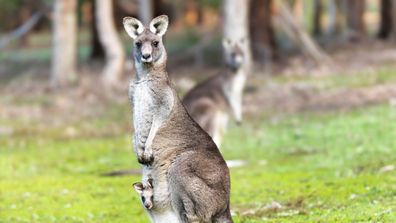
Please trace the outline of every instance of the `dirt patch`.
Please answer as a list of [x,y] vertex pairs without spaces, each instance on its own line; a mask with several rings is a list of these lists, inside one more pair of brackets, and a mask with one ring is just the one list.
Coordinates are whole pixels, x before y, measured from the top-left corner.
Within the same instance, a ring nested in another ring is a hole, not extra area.
[[387,84],[368,87],[364,87],[356,89],[337,89],[326,91],[321,91],[313,87],[302,87],[294,85],[282,86],[275,86],[264,88],[253,94],[246,95],[244,105],[245,103],[245,111],[254,114],[263,111],[274,111],[291,112],[314,111],[339,110],[348,109],[370,105],[384,103],[389,103],[393,104],[396,99],[396,84]]
[[384,85],[380,85],[355,89],[338,89],[322,91],[314,87],[305,86],[305,87],[296,85],[272,86],[260,89],[257,93],[246,95],[244,105],[245,103],[245,111],[248,113],[254,114],[261,111],[272,111],[294,113],[294,112],[309,111],[339,110],[389,102],[389,103],[393,104],[396,99],[396,84],[386,84]]

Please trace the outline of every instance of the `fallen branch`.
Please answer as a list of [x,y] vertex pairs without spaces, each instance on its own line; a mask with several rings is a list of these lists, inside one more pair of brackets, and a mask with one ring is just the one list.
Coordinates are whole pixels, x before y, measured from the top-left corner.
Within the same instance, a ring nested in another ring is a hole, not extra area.
[[331,58],[324,52],[321,49],[297,21],[291,12],[290,8],[285,4],[278,2],[279,6],[279,13],[275,20],[285,33],[291,40],[295,42],[296,46],[300,48],[306,56],[310,58],[318,65],[328,65],[332,63]]
[[43,17],[44,13],[40,11],[38,12],[37,12],[27,21],[19,27],[5,36],[0,42],[0,50],[2,50],[3,49],[15,39],[20,38],[30,31],[38,22],[42,17]]

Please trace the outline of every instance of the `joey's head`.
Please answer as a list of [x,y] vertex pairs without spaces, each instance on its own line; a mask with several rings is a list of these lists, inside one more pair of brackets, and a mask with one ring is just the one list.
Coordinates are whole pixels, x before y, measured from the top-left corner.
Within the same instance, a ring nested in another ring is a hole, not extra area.
[[245,57],[242,46],[245,44],[245,38],[242,38],[238,40],[234,40],[226,38],[224,38],[223,41],[223,46],[225,61],[226,65],[233,70],[237,70],[242,67],[245,60]]
[[134,39],[133,54],[135,65],[138,66],[147,68],[154,67],[165,66],[167,57],[166,52],[163,44],[162,37],[165,33],[169,24],[167,15],[162,15],[155,18],[150,22],[149,27],[144,26],[138,19],[130,17],[125,17],[123,20],[123,24],[126,31],[131,38]]
[[145,207],[145,208],[149,210],[153,208],[153,190],[152,181],[150,178],[147,183],[144,184],[140,182],[134,183],[133,186],[137,193],[140,195],[141,199],[142,202]]

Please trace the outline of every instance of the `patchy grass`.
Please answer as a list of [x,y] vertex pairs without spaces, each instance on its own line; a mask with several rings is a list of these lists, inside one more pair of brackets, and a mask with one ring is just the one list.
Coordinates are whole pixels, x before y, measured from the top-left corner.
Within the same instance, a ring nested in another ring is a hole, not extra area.
[[[347,112],[317,113],[308,113],[296,115],[274,115],[246,120],[242,127],[232,125],[225,139],[222,151],[227,159],[243,159],[249,161],[246,166],[232,169],[232,194],[231,201],[235,222],[393,222],[396,217],[396,170],[380,171],[384,166],[396,165],[396,109],[388,106],[376,106]],[[111,177],[104,177],[100,175],[113,170],[139,168],[132,151],[129,129],[124,127],[130,122],[128,106],[111,109],[105,118],[99,117],[82,121],[62,127],[44,127],[38,123],[28,123],[0,119],[0,127],[13,129],[11,134],[0,136],[0,222],[149,222],[136,194],[131,187],[132,183],[138,181],[141,176]],[[280,204],[278,208],[269,207],[272,202]]]
[[387,67],[385,66],[378,70],[368,71],[356,73],[350,73],[348,74],[344,73],[328,75],[320,76],[310,76],[310,77],[298,75],[287,76],[281,75],[276,76],[272,79],[275,83],[284,84],[294,84],[298,83],[316,87],[325,90],[339,88],[357,88],[373,86],[381,84],[394,83],[396,82],[396,75],[394,67]]

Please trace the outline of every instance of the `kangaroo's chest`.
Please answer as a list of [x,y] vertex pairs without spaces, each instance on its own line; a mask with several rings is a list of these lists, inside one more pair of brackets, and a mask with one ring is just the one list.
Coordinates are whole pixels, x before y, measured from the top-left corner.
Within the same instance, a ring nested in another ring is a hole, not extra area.
[[227,94],[228,94],[233,97],[237,97],[241,95],[242,95],[243,90],[246,80],[246,76],[242,73],[239,72],[239,73],[235,75],[232,79],[229,80],[225,86],[227,88],[226,90]]
[[135,129],[139,129],[140,125],[152,124],[153,119],[163,121],[168,116],[172,108],[174,101],[173,94],[171,88],[166,86],[156,85],[156,83],[148,81],[143,83],[137,84],[135,86],[133,96],[134,121],[137,126],[135,126]]
[[244,84],[245,86],[246,79],[245,75],[242,73],[238,73],[232,78],[227,80],[222,87],[222,90],[224,95],[229,103],[232,104],[236,102],[240,103],[241,102],[240,100],[242,96],[243,92]]
[[154,100],[152,96],[152,92],[150,84],[146,83],[142,84],[136,84],[134,88],[133,99],[133,112],[135,129],[140,129],[144,126],[141,125],[151,125],[151,119],[152,113],[150,112],[155,106]]

